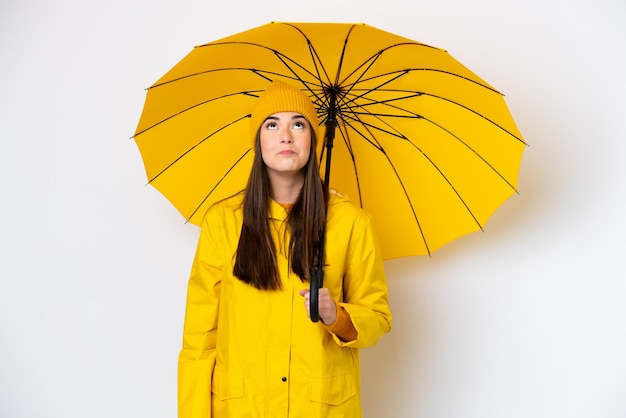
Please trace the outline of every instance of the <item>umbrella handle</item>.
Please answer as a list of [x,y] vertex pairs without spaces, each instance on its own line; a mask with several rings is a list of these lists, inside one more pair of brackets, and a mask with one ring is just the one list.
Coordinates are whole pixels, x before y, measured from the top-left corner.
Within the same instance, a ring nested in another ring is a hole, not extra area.
[[312,322],[317,322],[320,320],[319,311],[319,290],[323,285],[323,277],[324,273],[323,269],[319,269],[311,276],[310,287],[310,318]]

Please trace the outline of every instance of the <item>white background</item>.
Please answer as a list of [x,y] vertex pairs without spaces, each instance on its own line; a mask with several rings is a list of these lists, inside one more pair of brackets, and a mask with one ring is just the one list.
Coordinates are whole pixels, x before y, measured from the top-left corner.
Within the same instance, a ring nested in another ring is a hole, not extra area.
[[487,224],[484,233],[473,233],[442,248],[430,258],[408,258],[386,262],[395,328],[377,347],[363,351],[363,400],[366,418],[626,418],[626,279],[625,256],[626,170],[626,3],[621,0],[507,0],[263,1],[121,0],[95,1],[0,0],[0,416],[4,418],[170,418],[176,415],[176,359],[180,346],[186,284],[199,230],[187,224],[159,193],[147,185],[140,156],[131,137],[140,115],[147,87],[197,45],[273,21],[363,22],[444,49],[502,92],[528,144],[520,174],[519,194],[506,202]]

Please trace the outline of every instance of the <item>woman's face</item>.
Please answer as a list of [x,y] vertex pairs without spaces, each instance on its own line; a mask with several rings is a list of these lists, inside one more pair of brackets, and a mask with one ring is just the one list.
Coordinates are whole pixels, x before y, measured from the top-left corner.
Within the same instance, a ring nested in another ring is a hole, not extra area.
[[299,175],[309,159],[311,143],[311,127],[304,116],[295,112],[280,112],[271,115],[261,124],[260,138],[261,155],[270,175],[276,174],[285,175]]

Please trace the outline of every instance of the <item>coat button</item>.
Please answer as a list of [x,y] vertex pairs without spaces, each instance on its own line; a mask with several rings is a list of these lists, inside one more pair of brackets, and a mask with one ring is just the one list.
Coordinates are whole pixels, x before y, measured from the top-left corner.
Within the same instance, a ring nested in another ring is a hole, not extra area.
[[286,382],[287,380],[287,378],[285,377],[283,377],[281,378],[282,382]]

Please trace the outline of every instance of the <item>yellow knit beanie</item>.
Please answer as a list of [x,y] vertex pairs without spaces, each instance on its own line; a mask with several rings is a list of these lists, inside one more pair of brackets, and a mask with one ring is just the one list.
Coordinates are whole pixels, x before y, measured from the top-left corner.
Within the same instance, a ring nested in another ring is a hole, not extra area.
[[319,123],[316,110],[313,104],[307,95],[301,90],[293,86],[284,83],[280,81],[273,81],[267,89],[260,96],[252,112],[250,122],[250,129],[252,140],[253,150],[255,149],[256,141],[259,129],[263,123],[270,115],[281,112],[296,112],[301,114],[306,118],[315,134],[316,138],[319,138]]

